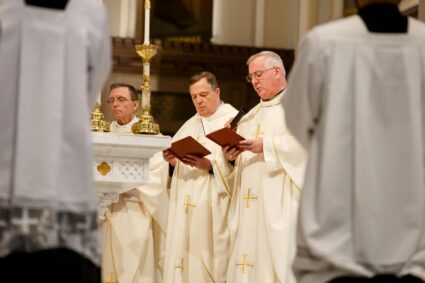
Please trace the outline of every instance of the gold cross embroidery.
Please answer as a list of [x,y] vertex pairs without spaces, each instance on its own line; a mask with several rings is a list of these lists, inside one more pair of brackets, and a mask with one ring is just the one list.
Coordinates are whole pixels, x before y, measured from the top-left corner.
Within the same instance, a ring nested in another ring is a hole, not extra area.
[[261,135],[265,134],[264,133],[264,131],[260,131],[260,125],[257,125],[257,127],[256,131],[251,134],[253,135],[257,138]]
[[191,202],[191,197],[190,195],[186,195],[185,200],[184,207],[186,215],[188,213],[190,208],[196,208],[196,205],[192,203]]
[[185,259],[181,258],[180,263],[178,265],[177,264],[175,268],[177,269],[181,269],[182,273],[184,269],[184,260]]
[[109,273],[110,275],[110,279],[109,280],[111,281],[103,281],[103,283],[118,283],[118,281],[114,280],[114,278],[115,276],[113,272]]
[[242,255],[242,259],[243,258],[241,263],[236,263],[237,266],[242,266],[242,274],[246,273],[245,272],[246,267],[250,267],[252,268],[254,267],[254,263],[247,263],[246,261],[247,255]]
[[248,188],[248,191],[246,197],[244,197],[244,199],[246,202],[246,207],[249,208],[250,208],[250,201],[255,200],[259,199],[258,198],[257,196],[253,195],[251,195],[251,188]]

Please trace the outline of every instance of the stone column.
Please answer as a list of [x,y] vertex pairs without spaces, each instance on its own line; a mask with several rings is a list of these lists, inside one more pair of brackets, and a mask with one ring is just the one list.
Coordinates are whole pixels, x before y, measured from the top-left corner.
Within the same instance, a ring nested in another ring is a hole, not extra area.
[[418,13],[418,19],[424,22],[425,22],[425,0],[419,0]]
[[300,39],[310,30],[315,26],[321,24],[334,20],[344,17],[343,16],[344,5],[343,0],[300,0],[299,13],[300,17],[299,18],[298,39]]
[[137,0],[119,0],[121,1],[113,0],[103,0],[107,10],[110,26],[110,31],[112,36],[125,37],[135,38],[136,24]]
[[256,0],[239,0],[235,1],[223,0],[213,0],[213,18],[212,43],[219,44],[246,46],[254,46],[255,40],[255,33],[254,33],[256,24],[255,17]]

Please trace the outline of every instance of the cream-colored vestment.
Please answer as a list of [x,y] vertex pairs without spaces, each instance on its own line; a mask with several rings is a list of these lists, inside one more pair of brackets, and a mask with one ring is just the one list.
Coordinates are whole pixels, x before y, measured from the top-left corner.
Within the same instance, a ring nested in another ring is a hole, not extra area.
[[[129,283],[162,282],[163,255],[165,244],[165,235],[168,210],[168,197],[165,182],[162,178],[168,170],[168,164],[162,159],[162,152],[158,152],[149,160],[149,183],[136,188],[120,195],[118,202],[110,205],[101,226],[103,239],[102,274],[103,281],[111,281],[115,280],[121,283]],[[110,129],[116,132],[115,127]],[[118,129],[120,133],[126,132]],[[136,118],[131,123],[137,122]],[[128,131],[131,127],[126,127]],[[123,125],[118,128],[127,126]]]
[[92,0],[73,0],[68,2],[65,10],[50,9],[27,4],[22,0],[0,0],[0,7],[0,171],[0,258],[17,251],[30,252],[58,248],[66,248],[78,253],[97,264],[100,260],[99,236],[97,222],[96,198],[93,183],[91,135],[89,124],[89,116],[97,95],[109,74],[111,63],[111,41],[107,30],[108,24],[106,12],[100,1]]
[[262,101],[242,118],[237,130],[239,134],[247,139],[258,137],[263,137],[263,153],[257,154],[248,151],[240,154],[235,163],[234,176],[235,185],[233,190],[231,206],[229,212],[229,227],[231,234],[231,253],[227,275],[227,282],[238,283],[247,282],[258,283],[256,282],[269,283],[274,282],[291,283],[295,282],[291,267],[292,261],[295,254],[295,227],[298,204],[301,191],[302,181],[306,158],[306,154],[302,147],[289,132],[286,127],[280,102],[283,92],[270,101]]
[[231,105],[222,103],[214,114],[205,119],[197,114],[187,121],[175,135],[174,142],[190,135],[210,150],[212,154],[206,156],[211,162],[213,166],[213,173],[188,166],[178,160],[173,173],[170,191],[170,205],[168,221],[164,277],[164,282],[192,282],[196,283],[207,282],[224,282],[227,264],[229,236],[227,225],[227,214],[230,197],[228,187],[218,189],[216,184],[220,185],[224,182],[218,180],[228,173],[229,168],[220,147],[205,137],[206,134],[223,127],[228,120],[236,115],[237,111]]
[[411,273],[425,280],[425,170],[424,166],[425,134],[425,25],[410,17],[408,21],[408,32],[404,34],[370,33],[359,15],[350,17],[315,28],[301,44],[299,55],[291,72],[287,94],[283,98],[288,125],[293,133],[309,151],[309,161],[300,209],[298,231],[298,250],[294,267],[300,283],[321,283],[340,276],[360,276],[371,277],[378,274],[391,273],[399,276]]
[[119,133],[130,134],[132,133],[132,129],[131,129],[134,124],[140,120],[135,116],[129,123],[124,125],[120,125],[117,121],[112,121],[110,125],[110,131],[113,133]]

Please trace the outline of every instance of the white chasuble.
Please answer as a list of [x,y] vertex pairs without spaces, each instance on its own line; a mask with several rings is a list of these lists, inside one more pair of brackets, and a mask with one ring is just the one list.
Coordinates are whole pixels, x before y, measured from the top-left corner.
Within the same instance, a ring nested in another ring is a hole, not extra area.
[[[149,161],[149,183],[145,184],[120,195],[117,203],[113,203],[109,206],[104,219],[101,224],[103,244],[102,267],[102,281],[112,281],[138,283],[150,282],[155,283],[162,282],[163,256],[165,245],[165,236],[168,211],[168,196],[165,183],[167,179],[162,179],[168,171],[168,163],[163,160],[161,152],[157,152]],[[138,121],[135,117],[128,125],[111,127],[112,132],[131,134],[131,125]]]
[[300,209],[298,229],[298,249],[294,267],[300,283],[321,283],[340,276],[358,276],[371,277],[377,274],[390,273],[400,276],[411,273],[425,281],[425,170],[424,165],[425,135],[425,25],[412,18],[408,18],[408,33],[370,33],[361,18],[356,15],[314,28],[300,45],[300,53],[291,72],[287,94],[283,98],[288,125],[293,133],[309,151],[309,161]]
[[263,137],[263,153],[257,154],[248,151],[240,154],[236,161],[234,171],[235,185],[233,189],[232,200],[229,212],[229,227],[231,235],[231,254],[228,267],[227,282],[239,283],[246,282],[262,282],[267,283],[274,282],[291,283],[295,282],[291,267],[295,251],[295,242],[296,217],[301,190],[306,154],[302,147],[289,132],[286,127],[285,121],[281,119],[283,112],[280,102],[283,92],[270,101],[262,101],[242,118],[237,130],[239,134],[247,139]]
[[111,133],[124,133],[131,134],[132,132],[132,127],[135,123],[139,121],[139,119],[135,116],[130,122],[124,125],[120,125],[117,121],[112,121],[110,125],[110,129]]
[[0,5],[0,121],[0,223],[11,223],[11,225],[0,225],[0,258],[18,250],[28,252],[54,248],[67,248],[79,253],[98,264],[100,259],[99,240],[96,211],[96,198],[93,184],[91,138],[89,115],[97,95],[109,73],[111,61],[110,37],[107,31],[106,13],[101,3],[94,0],[70,0],[65,10],[54,10],[27,5],[22,0],[1,0]]
[[216,184],[222,184],[222,178],[229,173],[230,168],[222,153],[221,148],[204,135],[224,127],[225,123],[231,118],[235,116],[237,112],[231,105],[222,103],[214,114],[208,117],[204,118],[196,114],[183,125],[173,138],[174,142],[190,135],[212,152],[210,155],[206,156],[211,162],[213,166],[213,173],[188,166],[178,160],[173,173],[170,191],[170,202],[165,259],[164,282],[186,283],[191,282],[195,283],[210,282],[225,282],[225,277],[228,255],[229,234],[227,227],[227,212],[230,199],[228,187],[218,189]]

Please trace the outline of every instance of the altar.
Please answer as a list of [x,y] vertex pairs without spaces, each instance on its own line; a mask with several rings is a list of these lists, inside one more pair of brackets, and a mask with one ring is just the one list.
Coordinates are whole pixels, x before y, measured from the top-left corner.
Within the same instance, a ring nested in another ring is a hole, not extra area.
[[109,205],[118,201],[119,194],[123,193],[141,185],[145,184],[149,182],[149,159],[157,152],[169,147],[171,142],[171,137],[160,135],[145,135],[123,134],[96,132],[92,132],[93,150],[93,171],[96,193],[98,197],[98,204],[99,216],[102,220],[106,209]]

